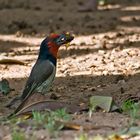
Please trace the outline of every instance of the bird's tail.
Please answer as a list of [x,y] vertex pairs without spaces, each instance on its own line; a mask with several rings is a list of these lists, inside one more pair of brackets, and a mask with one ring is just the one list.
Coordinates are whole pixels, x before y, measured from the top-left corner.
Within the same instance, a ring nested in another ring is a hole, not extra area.
[[[29,97],[30,96],[34,93],[34,91],[37,86],[37,84],[33,83],[32,87],[25,98],[24,99],[16,109],[14,112],[7,116],[9,117],[7,117],[8,119],[13,117],[16,113],[22,109],[26,102],[26,101]],[[14,98],[12,101],[15,99],[16,100],[15,101],[20,99],[16,99]],[[21,95],[20,98],[21,100]],[[18,96],[18,98],[19,98],[19,97]]]

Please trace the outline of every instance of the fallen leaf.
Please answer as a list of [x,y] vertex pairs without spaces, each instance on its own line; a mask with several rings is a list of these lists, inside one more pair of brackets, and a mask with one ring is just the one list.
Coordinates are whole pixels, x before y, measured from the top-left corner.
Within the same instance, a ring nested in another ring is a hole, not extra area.
[[26,65],[26,63],[22,61],[16,59],[8,58],[0,58],[0,64],[13,64]]
[[92,96],[90,99],[90,106],[91,110],[96,110],[97,106],[98,107],[106,111],[106,112],[113,111],[119,108],[115,105],[115,104],[112,98],[113,97],[105,96]]
[[10,88],[9,83],[6,79],[2,79],[0,82],[0,93],[2,93],[4,95],[8,95],[13,89]]
[[79,130],[83,127],[81,125],[71,122],[57,121],[58,125],[63,124],[64,128],[62,129],[70,129],[75,130]]
[[92,130],[96,130],[104,128],[107,128],[114,129],[114,127],[105,125],[98,126],[91,124],[93,125],[84,125],[72,122],[56,121],[58,122],[56,123],[60,123],[63,124],[65,129],[69,129],[78,130],[82,129],[86,131]]

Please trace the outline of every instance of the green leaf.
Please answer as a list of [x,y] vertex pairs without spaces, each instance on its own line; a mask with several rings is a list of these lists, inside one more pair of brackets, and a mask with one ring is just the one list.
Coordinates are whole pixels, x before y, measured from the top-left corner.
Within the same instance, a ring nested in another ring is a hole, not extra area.
[[8,95],[12,89],[9,87],[9,83],[6,79],[2,79],[4,80],[0,81],[0,93],[2,93],[4,95]]

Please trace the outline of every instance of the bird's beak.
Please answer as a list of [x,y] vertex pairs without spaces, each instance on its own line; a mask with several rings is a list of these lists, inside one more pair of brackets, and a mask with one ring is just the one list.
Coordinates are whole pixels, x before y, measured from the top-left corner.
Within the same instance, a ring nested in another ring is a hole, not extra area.
[[66,33],[66,44],[65,45],[67,51],[67,49],[70,45],[70,43],[74,38],[74,36],[69,33]]
[[74,36],[69,33],[66,33],[66,41],[67,43],[71,42],[74,38]]

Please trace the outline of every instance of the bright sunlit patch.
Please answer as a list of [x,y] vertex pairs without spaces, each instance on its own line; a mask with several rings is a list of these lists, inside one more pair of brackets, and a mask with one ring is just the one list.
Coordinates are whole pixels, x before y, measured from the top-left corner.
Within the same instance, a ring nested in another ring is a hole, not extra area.
[[136,11],[137,9],[137,12],[140,10],[138,5],[137,7],[135,6],[130,6],[128,7],[124,7],[120,10],[123,11]]

